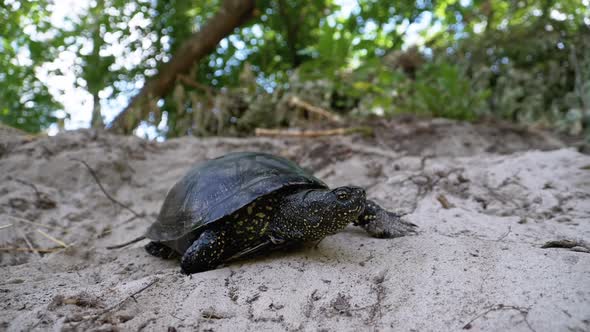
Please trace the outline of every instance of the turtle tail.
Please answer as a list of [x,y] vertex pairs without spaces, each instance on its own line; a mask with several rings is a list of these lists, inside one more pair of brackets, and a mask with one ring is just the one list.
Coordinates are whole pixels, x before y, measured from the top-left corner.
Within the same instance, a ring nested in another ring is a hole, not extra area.
[[127,242],[121,244],[110,246],[108,246],[105,248],[109,250],[122,248],[127,246],[138,242],[142,240],[146,239],[146,237],[142,235],[142,236],[136,238]]

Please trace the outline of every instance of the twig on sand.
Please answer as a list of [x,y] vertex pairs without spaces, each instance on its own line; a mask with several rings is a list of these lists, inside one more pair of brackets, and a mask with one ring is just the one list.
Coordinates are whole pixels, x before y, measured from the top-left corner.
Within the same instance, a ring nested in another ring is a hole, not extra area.
[[40,257],[42,257],[41,253],[33,246],[31,242],[28,238],[25,233],[20,230],[19,231],[19,232],[22,238],[23,238],[29,249]]
[[317,114],[333,122],[337,123],[341,123],[342,119],[337,115],[329,111],[317,106],[311,104],[302,100],[296,96],[292,96],[288,102],[289,106],[302,108],[307,111],[313,113]]
[[71,158],[71,160],[76,161],[81,163],[86,167],[97,184],[106,197],[112,202],[118,205],[134,214],[137,217],[142,219],[143,215],[135,211],[128,206],[122,203],[114,198],[105,190],[96,173],[85,161],[75,158]]
[[43,236],[48,239],[54,242],[64,248],[68,248],[69,246],[64,242],[46,233],[39,229],[36,230],[36,231]]
[[36,248],[32,247],[28,248],[18,247],[0,247],[0,251],[9,252],[27,252],[48,253],[52,253],[60,250],[63,248]]
[[138,216],[132,216],[130,217],[121,223],[121,225],[125,225],[125,224],[129,223],[138,218]]
[[508,226],[508,228],[507,232],[502,235],[501,237],[496,240],[496,242],[499,242],[506,238],[511,232],[511,226]]
[[0,226],[0,230],[8,228],[13,226],[13,224],[6,224],[8,225],[4,225]]
[[[462,173],[464,172],[464,168],[453,168],[446,171],[439,171],[432,174],[425,171],[426,161],[433,157],[429,155],[423,157],[420,162],[420,172],[409,176],[407,178],[397,182],[402,185],[409,181],[416,185],[418,190],[415,197],[411,211],[415,211],[417,209],[418,201],[434,190],[440,181],[447,178],[452,174],[457,174],[458,178],[462,178]],[[445,198],[444,195],[440,195],[436,198],[444,209],[456,207]],[[444,204],[448,202],[448,206]]]
[[454,207],[454,205],[448,201],[448,200],[444,194],[441,194],[437,196],[437,199],[441,205],[444,209],[449,209]]
[[473,326],[473,322],[482,317],[493,311],[510,310],[514,310],[520,313],[523,317],[524,322],[531,331],[535,332],[535,330],[530,324],[528,320],[528,316],[530,308],[526,308],[509,305],[499,304],[491,306],[484,311],[476,316],[463,326],[462,329],[467,330],[471,329]]
[[326,136],[348,135],[358,133],[368,134],[372,133],[372,129],[368,127],[352,127],[348,128],[340,128],[321,130],[303,130],[281,129],[255,128],[255,136],[266,136],[275,137],[279,136],[284,137],[297,137],[308,138]]
[[28,186],[32,188],[34,190],[36,197],[36,203],[37,207],[44,209],[51,209],[56,207],[56,202],[47,196],[48,195],[44,193],[40,191],[39,191],[36,185],[30,182],[20,179],[16,178],[18,179],[14,179],[15,181]]
[[18,179],[14,179],[15,181],[28,186],[32,188],[34,190],[37,197],[38,198],[40,198],[41,193],[40,192],[36,186],[34,184],[24,180],[20,179],[16,178]]
[[135,296],[136,296],[150,287],[156,283],[161,279],[157,278],[156,278],[150,282],[146,285],[140,289],[136,291],[122,300],[111,306],[103,310],[98,313],[86,316],[83,317],[82,320],[86,320],[95,319],[101,316],[106,313],[111,311],[117,308],[123,304],[130,299],[132,299],[136,302]]

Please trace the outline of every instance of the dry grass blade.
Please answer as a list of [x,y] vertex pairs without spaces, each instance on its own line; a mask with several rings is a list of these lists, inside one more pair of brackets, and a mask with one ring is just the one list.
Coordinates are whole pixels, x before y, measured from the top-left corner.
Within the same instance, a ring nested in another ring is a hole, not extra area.
[[0,226],[0,230],[8,228],[13,226],[13,224],[6,224],[8,225],[4,225]]
[[69,246],[64,242],[46,233],[39,229],[36,230],[36,231],[43,236],[61,246],[64,248],[68,248]]

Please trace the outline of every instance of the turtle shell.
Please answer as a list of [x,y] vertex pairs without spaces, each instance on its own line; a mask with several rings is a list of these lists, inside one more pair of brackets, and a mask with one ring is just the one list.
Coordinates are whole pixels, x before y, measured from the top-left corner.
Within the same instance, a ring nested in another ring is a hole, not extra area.
[[287,187],[328,188],[326,184],[313,176],[294,163],[284,158],[265,153],[249,152],[239,152],[225,155],[199,164],[189,171],[180,181],[176,183],[168,193],[157,219],[147,231],[146,237],[154,241],[171,241],[216,222],[245,206],[260,197]]

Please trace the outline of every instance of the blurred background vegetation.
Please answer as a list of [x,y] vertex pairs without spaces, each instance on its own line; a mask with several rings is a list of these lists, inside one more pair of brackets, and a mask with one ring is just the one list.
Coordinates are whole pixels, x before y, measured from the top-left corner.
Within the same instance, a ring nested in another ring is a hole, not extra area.
[[[383,0],[331,1],[257,0],[253,17],[220,42],[215,51],[197,63],[191,71],[175,82],[173,92],[150,104],[140,119],[136,134],[162,138],[186,135],[251,135],[256,128],[303,127],[310,117],[292,105],[293,96],[350,120],[410,113],[465,120],[496,118],[590,137],[590,0],[541,0],[499,1],[495,0],[399,1]],[[188,38],[216,13],[220,6],[220,0],[84,0],[85,5],[56,19],[55,12],[73,2],[65,0],[0,0],[0,121],[29,132],[62,130],[78,111],[93,114],[86,126],[108,126],[114,117]],[[68,89],[87,96],[84,105],[66,105],[71,99]],[[74,87],[66,86],[69,78]]]

